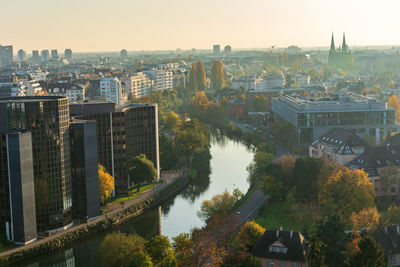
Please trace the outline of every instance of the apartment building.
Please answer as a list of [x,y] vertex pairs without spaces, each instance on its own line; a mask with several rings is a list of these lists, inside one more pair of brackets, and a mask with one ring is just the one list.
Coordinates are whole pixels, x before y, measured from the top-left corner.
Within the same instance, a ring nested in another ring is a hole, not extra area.
[[168,90],[173,89],[173,72],[172,70],[167,68],[160,67],[158,68],[154,68],[151,70],[144,70],[143,73],[145,73],[152,81],[153,79],[153,84],[152,91],[159,91],[163,92],[164,90]]
[[120,78],[122,83],[123,83],[124,87],[124,91],[128,94],[132,94],[133,97],[138,98],[145,96],[150,94],[152,89],[153,84],[151,79],[145,74],[142,72],[137,72],[135,73],[130,73],[129,76]]
[[121,82],[118,78],[114,77],[106,77],[108,78],[103,78],[100,82],[100,91],[101,95],[105,100],[113,102],[117,104],[117,105],[121,105],[125,104],[127,99],[127,95],[123,92],[123,90]]

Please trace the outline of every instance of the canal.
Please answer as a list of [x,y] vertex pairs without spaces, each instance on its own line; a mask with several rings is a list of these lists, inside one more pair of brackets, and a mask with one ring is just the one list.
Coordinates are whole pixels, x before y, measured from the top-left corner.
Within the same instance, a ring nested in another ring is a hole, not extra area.
[[[171,238],[178,235],[183,232],[189,233],[194,227],[202,227],[204,224],[197,215],[203,200],[210,199],[215,195],[223,192],[227,190],[231,193],[236,187],[245,193],[249,186],[247,179],[248,174],[246,168],[252,160],[253,155],[252,151],[242,144],[223,136],[212,136],[210,152],[212,157],[210,163],[210,172],[205,171],[197,180],[188,186],[188,188],[171,200],[165,203],[160,207],[149,212],[137,218],[119,226],[117,230],[126,233],[136,233],[146,238],[150,238],[155,235],[160,234],[165,235]],[[106,232],[91,236],[74,244],[74,246],[63,250],[54,254],[46,255],[20,265],[22,267],[54,267],[64,266],[68,267],[79,266],[99,266],[97,251]]]

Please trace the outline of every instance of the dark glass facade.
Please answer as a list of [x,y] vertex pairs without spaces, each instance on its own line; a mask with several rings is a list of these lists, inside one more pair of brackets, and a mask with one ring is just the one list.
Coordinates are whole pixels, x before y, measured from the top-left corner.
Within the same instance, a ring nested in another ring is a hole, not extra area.
[[98,159],[100,164],[104,166],[110,174],[114,174],[116,190],[117,194],[126,192],[129,187],[133,186],[133,182],[129,181],[128,174],[129,168],[132,164],[134,157],[140,154],[145,154],[147,158],[153,162],[155,167],[159,170],[159,156],[158,133],[158,114],[157,105],[130,105],[112,112],[78,116],[75,118],[96,121],[97,131]]
[[72,214],[71,210],[72,202],[72,188],[71,179],[70,156],[69,115],[69,107],[68,98],[64,97],[52,97],[20,97],[0,98],[0,130],[29,130],[32,134],[32,148],[33,152],[36,210],[38,232],[55,229],[67,225],[72,222]]

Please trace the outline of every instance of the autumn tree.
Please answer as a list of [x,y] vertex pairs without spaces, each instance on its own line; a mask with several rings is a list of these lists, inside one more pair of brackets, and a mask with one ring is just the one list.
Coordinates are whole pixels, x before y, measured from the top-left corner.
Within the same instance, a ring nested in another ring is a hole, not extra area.
[[372,207],[376,206],[374,205],[375,193],[374,188],[367,174],[362,170],[351,170],[345,167],[342,167],[334,172],[328,179],[326,183],[321,188],[319,195],[319,200],[322,205],[332,212],[342,215],[347,220],[353,212],[357,213],[366,208]]
[[147,158],[145,154],[140,154],[133,159],[132,165],[129,169],[129,176],[132,181],[136,184],[137,184],[138,192],[140,189],[140,185],[145,182],[147,181],[149,182],[153,181],[157,179],[157,171],[154,166],[153,162]]
[[177,114],[173,111],[169,111],[168,113],[163,116],[163,125],[166,130],[173,131],[178,127],[180,122],[180,118],[178,114]]
[[240,232],[238,234],[237,239],[242,246],[247,248],[250,249],[254,246],[257,240],[264,234],[265,230],[266,229],[262,227],[253,220],[254,221],[249,221],[244,224],[241,228]]
[[223,192],[223,193],[213,196],[211,200],[204,200],[201,206],[200,211],[198,214],[200,218],[201,218],[205,221],[207,221],[214,215],[221,215],[225,213],[231,209],[234,205],[238,199],[238,196],[230,193],[227,191]]
[[398,183],[399,179],[399,172],[397,168],[391,163],[390,163],[387,168],[382,171],[381,170],[380,176],[379,183],[381,187],[382,191],[384,191],[385,195],[386,196],[393,186],[394,186]]
[[358,244],[359,250],[353,255],[349,256],[346,266],[349,267],[357,267],[361,266],[366,267],[389,267],[388,259],[383,250],[379,246],[373,238],[369,236],[365,236],[361,238]]
[[352,224],[354,233],[355,232],[357,232],[361,230],[365,230],[369,232],[371,232],[375,230],[379,223],[379,220],[380,216],[378,212],[376,207],[369,207],[362,210],[358,213],[353,212],[351,216],[350,215],[350,220]]
[[190,262],[190,259],[192,255],[193,246],[193,242],[190,238],[189,234],[183,233],[181,233],[181,234],[175,237],[173,237],[173,248],[175,252],[175,257],[177,266],[189,266]]
[[396,112],[398,117],[397,116],[397,120],[399,120],[400,112],[400,102],[397,96],[398,95],[394,95],[390,96],[387,103],[389,105],[387,106],[394,109],[398,112]]
[[261,186],[261,190],[263,191],[265,195],[268,195],[275,198],[279,198],[284,196],[286,191],[285,185],[284,185],[283,181],[282,181],[278,179],[273,176],[267,175],[262,178]]
[[400,224],[400,209],[398,206],[392,205],[388,208],[388,209],[381,217],[381,224],[385,225]]
[[105,167],[99,164],[98,167],[99,186],[99,190],[100,198],[101,203],[105,203],[105,201],[109,198],[112,193],[114,189],[114,178],[106,171]]
[[282,166],[287,176],[291,177],[292,175],[293,169],[294,169],[297,158],[296,156],[292,155],[283,155],[276,160],[276,163]]
[[202,61],[198,61],[196,65],[196,81],[197,79],[198,90],[203,91],[205,90],[207,86],[206,75],[205,69]]
[[225,74],[223,68],[223,64],[221,61],[213,60],[211,70],[211,86],[214,90],[218,90],[223,88],[225,82],[224,78]]

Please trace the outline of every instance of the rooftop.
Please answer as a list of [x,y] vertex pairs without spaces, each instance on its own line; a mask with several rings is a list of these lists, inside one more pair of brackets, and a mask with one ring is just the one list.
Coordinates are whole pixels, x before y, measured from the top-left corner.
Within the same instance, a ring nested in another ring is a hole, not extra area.
[[0,98],[0,103],[4,103],[23,102],[29,102],[48,101],[64,99],[67,99],[67,97],[61,96],[24,96],[22,97],[6,97]]

